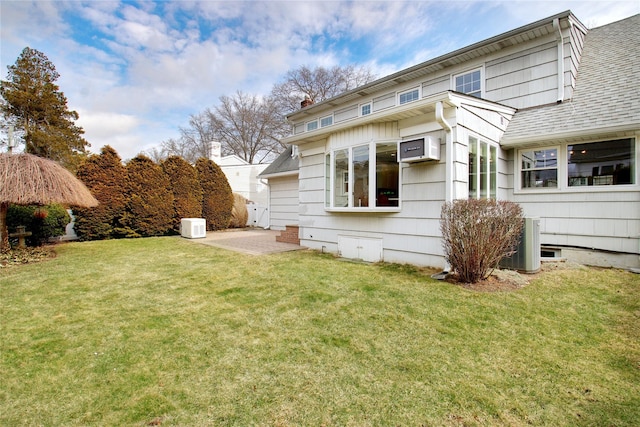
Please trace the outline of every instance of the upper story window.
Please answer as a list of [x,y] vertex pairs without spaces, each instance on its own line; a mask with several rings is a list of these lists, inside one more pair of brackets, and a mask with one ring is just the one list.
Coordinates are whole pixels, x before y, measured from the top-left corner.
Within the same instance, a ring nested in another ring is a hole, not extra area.
[[360,112],[361,116],[363,116],[371,114],[371,103],[367,103],[369,104],[364,104],[360,106]]
[[521,179],[521,188],[557,188],[558,184],[558,148],[547,148],[545,149],[539,149],[524,151],[520,151]]
[[399,206],[399,165],[397,161],[397,142],[375,142],[332,151],[326,155],[325,173],[326,191],[325,206],[330,209],[340,208],[355,209],[395,208]]
[[454,81],[455,91],[474,96],[479,98],[482,97],[482,80],[481,71],[482,70],[478,69],[464,74],[457,75],[454,77]]
[[497,196],[497,146],[478,139],[474,137],[469,137],[469,198],[490,198],[495,199]]
[[[566,145],[566,151],[560,146],[548,148],[529,150],[523,150],[519,151],[520,183],[520,189],[589,187],[636,184],[636,155],[635,138],[621,139]],[[565,153],[566,157],[559,158],[559,155]]]
[[320,120],[320,127],[325,127],[330,125],[333,124],[333,116],[327,116],[329,117],[325,117]]
[[318,121],[316,120],[309,122],[306,125],[306,130],[308,131],[312,131],[318,129]]
[[415,101],[419,99],[419,89],[417,88],[409,91],[403,92],[399,94],[399,104],[401,105],[410,102]]

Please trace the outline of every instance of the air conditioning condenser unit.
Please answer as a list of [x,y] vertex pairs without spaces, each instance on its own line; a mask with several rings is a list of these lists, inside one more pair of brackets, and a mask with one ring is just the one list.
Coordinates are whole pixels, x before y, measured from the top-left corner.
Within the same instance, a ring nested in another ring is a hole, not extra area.
[[203,218],[182,218],[181,221],[181,236],[187,238],[202,238],[206,237],[206,220]]
[[503,268],[516,270],[528,273],[534,273],[539,271],[541,263],[540,230],[540,218],[524,218],[524,226],[522,230],[519,243],[514,254],[510,257],[503,258],[498,265]]

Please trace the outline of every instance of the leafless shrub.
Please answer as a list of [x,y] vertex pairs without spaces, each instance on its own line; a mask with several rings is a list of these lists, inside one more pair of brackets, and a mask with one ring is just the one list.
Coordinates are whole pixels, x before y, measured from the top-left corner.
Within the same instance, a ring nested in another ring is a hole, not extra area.
[[512,202],[486,199],[468,199],[449,202],[442,207],[440,228],[443,238],[443,246],[447,261],[460,280],[466,283],[475,283],[488,277],[497,266],[501,259],[514,253],[514,249],[518,243],[523,225],[523,216],[521,207],[517,204]]

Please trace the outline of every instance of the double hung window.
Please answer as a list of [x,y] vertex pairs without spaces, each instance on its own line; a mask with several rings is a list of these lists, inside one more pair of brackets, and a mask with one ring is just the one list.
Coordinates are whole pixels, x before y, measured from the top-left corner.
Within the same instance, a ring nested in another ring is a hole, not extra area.
[[524,151],[520,152],[521,174],[521,188],[557,188],[558,184],[558,148],[547,148],[545,149],[539,149]]
[[358,209],[363,208],[373,209],[395,207],[399,207],[399,166],[397,162],[397,142],[372,142],[367,144],[332,151],[326,155],[325,172],[326,192],[325,203],[326,207],[331,209],[350,208]]
[[464,74],[456,75],[454,78],[454,85],[455,91],[474,96],[479,98],[482,97],[482,83],[481,76],[482,74],[480,69],[478,69]]

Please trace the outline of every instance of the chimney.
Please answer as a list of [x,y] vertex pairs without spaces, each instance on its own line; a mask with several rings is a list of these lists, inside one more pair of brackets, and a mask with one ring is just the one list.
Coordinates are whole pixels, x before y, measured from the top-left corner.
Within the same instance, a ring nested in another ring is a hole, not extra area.
[[312,99],[308,96],[310,95],[305,95],[305,97],[303,101],[301,103],[301,108],[304,108],[308,106],[313,104],[314,103]]

